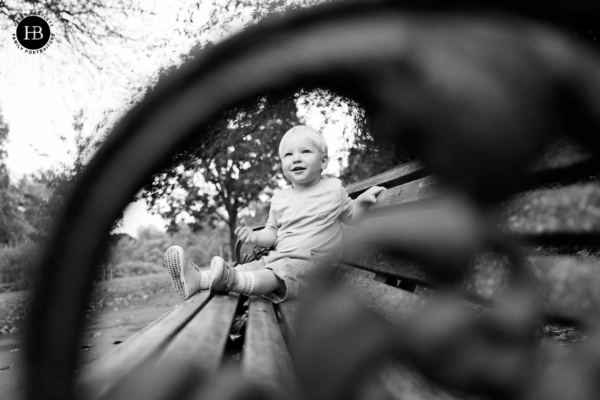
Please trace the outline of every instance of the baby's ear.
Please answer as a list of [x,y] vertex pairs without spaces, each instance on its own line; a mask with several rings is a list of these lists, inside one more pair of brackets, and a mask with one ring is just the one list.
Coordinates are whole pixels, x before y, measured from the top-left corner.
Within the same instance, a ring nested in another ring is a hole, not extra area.
[[329,159],[328,155],[326,154],[325,153],[322,157],[322,162],[321,169],[322,171],[326,169],[328,165]]

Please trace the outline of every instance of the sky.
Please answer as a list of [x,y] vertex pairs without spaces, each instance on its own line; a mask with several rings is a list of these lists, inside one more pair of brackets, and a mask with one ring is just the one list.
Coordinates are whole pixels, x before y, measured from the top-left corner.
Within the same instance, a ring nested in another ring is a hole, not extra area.
[[[80,112],[84,115],[81,135],[90,136],[96,125],[101,122],[106,110],[121,110],[134,97],[129,88],[125,88],[125,82],[139,78],[140,83],[146,82],[160,66],[173,63],[177,55],[191,45],[177,40],[178,45],[163,49],[160,53],[143,50],[146,46],[140,42],[141,38],[155,44],[165,41],[171,34],[175,22],[174,7],[168,8],[165,2],[156,2],[154,8],[155,13],[139,19],[134,30],[138,31],[137,40],[130,44],[107,43],[91,51],[107,64],[101,65],[106,74],[91,66],[87,60],[74,52],[63,38],[57,37],[44,54],[28,54],[17,48],[12,41],[13,26],[7,25],[2,26],[4,34],[0,40],[0,111],[9,128],[9,134],[5,149],[7,153],[6,162],[12,181],[44,169],[56,169],[73,163],[75,148],[75,138],[78,133],[74,128],[74,116]],[[121,230],[135,237],[140,226],[151,225],[161,229],[166,223],[159,217],[148,213],[144,203],[137,203],[129,206]],[[113,118],[123,111],[115,111]]]
[[[78,133],[74,128],[74,116],[81,112],[84,117],[81,135],[90,136],[108,114],[108,124],[124,112],[132,100],[136,100],[135,81],[142,87],[163,66],[172,65],[180,54],[185,53],[196,41],[175,32],[181,31],[181,16],[194,1],[180,0],[177,7],[157,0],[144,3],[154,11],[138,18],[134,24],[128,19],[129,33],[137,39],[130,43],[107,43],[97,49],[98,59],[102,60],[102,71],[90,66],[87,60],[75,54],[65,41],[58,38],[44,54],[27,54],[12,43],[13,26],[6,24],[2,26],[3,35],[0,39],[0,111],[4,120],[9,125],[9,134],[5,149],[7,153],[6,163],[13,181],[43,169],[54,169],[72,163],[75,150],[75,138]],[[125,218],[119,231],[135,237],[140,227],[149,226],[163,229],[166,223],[163,219],[148,212],[146,203],[140,201],[129,206],[125,212]],[[324,132],[334,156],[343,143],[339,134],[349,122],[341,114],[333,118],[339,122],[328,127]],[[304,109],[300,112],[310,126],[318,128],[324,124],[320,113]],[[196,23],[202,24],[206,17],[206,9],[201,8],[195,13]],[[332,162],[327,173],[337,174],[340,164]]]

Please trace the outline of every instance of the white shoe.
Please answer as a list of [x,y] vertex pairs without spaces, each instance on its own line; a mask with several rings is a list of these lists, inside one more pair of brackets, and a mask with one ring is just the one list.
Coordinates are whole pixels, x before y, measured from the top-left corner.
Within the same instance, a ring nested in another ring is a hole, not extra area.
[[214,256],[211,262],[209,286],[211,292],[218,293],[228,293],[232,288],[237,280],[237,271],[233,268],[227,265],[222,257]]
[[185,254],[183,248],[179,246],[172,246],[165,251],[164,260],[164,264],[171,277],[173,286],[178,294],[185,300],[186,300],[199,290],[196,287],[193,283],[199,281],[199,276],[200,272],[198,267],[190,260],[185,258]]

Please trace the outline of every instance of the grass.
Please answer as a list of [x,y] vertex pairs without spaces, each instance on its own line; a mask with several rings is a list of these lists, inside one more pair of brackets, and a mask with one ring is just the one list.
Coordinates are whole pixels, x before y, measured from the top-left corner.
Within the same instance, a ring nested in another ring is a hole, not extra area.
[[[167,273],[123,278],[99,282],[94,287],[87,311],[88,315],[96,315],[106,308],[121,305],[128,305],[129,303],[146,301],[153,296],[171,290],[171,282]],[[30,301],[30,291],[15,292],[0,294],[0,334],[18,333],[23,331],[28,313]]]

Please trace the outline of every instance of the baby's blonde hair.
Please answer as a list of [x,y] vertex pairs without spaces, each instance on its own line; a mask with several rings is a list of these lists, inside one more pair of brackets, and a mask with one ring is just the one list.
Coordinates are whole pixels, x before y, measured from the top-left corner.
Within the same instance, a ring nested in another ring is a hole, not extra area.
[[283,139],[286,138],[304,136],[302,137],[307,137],[316,145],[323,155],[328,155],[328,146],[326,141],[322,134],[315,130],[307,126],[303,125],[299,125],[292,128],[285,133],[280,142],[279,149],[279,153],[281,157],[282,145]]

